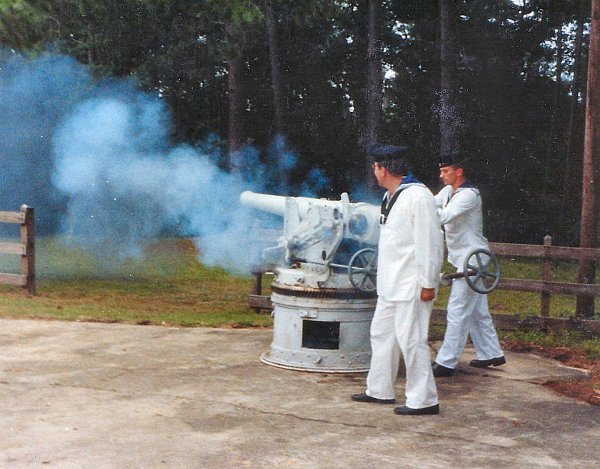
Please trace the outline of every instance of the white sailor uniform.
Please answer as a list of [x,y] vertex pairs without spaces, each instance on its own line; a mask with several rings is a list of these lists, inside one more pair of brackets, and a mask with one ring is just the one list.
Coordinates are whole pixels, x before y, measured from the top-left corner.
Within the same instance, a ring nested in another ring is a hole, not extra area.
[[[398,372],[400,353],[404,357],[406,372],[405,405],[416,410],[438,404],[437,390],[431,368],[429,348],[427,342],[429,321],[433,302],[420,301],[421,288],[437,288],[443,255],[443,238],[438,219],[433,195],[422,183],[412,182],[399,185],[399,194],[381,227],[378,258],[377,306],[371,325],[371,341],[372,353],[371,364],[367,380],[367,395],[380,399],[395,399],[394,386]],[[390,197],[386,192],[383,205],[389,207]]]
[[[488,306],[487,295],[478,293],[469,288],[464,278],[453,280],[451,292],[447,308],[447,326],[443,343],[437,355],[435,363],[454,370],[464,349],[468,334],[470,334],[479,360],[487,360],[503,356]],[[465,257],[474,250],[479,248],[490,249],[483,233],[482,203],[479,191],[467,181],[453,193],[451,185],[445,186],[435,197],[439,217],[444,229],[449,262],[461,272]]]

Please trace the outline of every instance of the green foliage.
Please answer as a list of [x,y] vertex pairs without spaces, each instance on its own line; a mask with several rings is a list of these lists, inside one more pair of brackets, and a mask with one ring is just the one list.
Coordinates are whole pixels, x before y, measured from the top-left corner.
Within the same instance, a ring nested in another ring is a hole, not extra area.
[[41,39],[43,35],[44,22],[46,17],[44,13],[33,6],[26,0],[0,0],[0,44],[10,46],[16,49],[39,49],[41,46]]
[[245,24],[254,22],[263,19],[263,14],[256,2],[252,0],[206,0],[206,4],[210,10],[226,20],[234,26],[238,28]]
[[[483,192],[488,237],[495,241],[539,243],[545,234],[552,234],[558,244],[576,244],[578,234],[583,101],[577,102],[572,137],[567,134],[575,65],[572,26],[578,14],[579,2],[566,1],[488,2],[456,1],[455,35],[458,43],[455,72],[457,125],[461,126],[461,148],[472,157],[474,178]],[[269,60],[261,0],[108,0],[101,2],[90,0],[1,0],[0,5],[0,45],[18,50],[41,51],[47,48],[73,56],[92,67],[99,75],[137,80],[143,87],[162,96],[173,110],[175,140],[199,141],[212,132],[225,142],[228,130],[227,59],[239,56],[244,60],[240,87],[244,103],[240,124],[244,138],[264,150],[271,144],[273,113]],[[330,178],[328,195],[335,195],[365,181],[363,172],[357,169],[365,157],[362,138],[367,101],[365,97],[367,1],[270,0],[278,21],[280,61],[284,86],[289,146],[297,153],[299,164],[290,182],[301,183],[316,166]],[[380,48],[386,68],[394,69],[396,76],[385,80],[381,140],[414,143],[423,151],[417,167],[419,177],[435,188],[437,181],[435,158],[438,150],[440,85],[438,1],[382,1]],[[562,58],[557,56],[557,30],[562,27],[566,31]],[[559,85],[553,73],[559,61],[563,66],[564,78]],[[565,154],[569,137],[573,154]],[[570,165],[570,171],[555,170]]]

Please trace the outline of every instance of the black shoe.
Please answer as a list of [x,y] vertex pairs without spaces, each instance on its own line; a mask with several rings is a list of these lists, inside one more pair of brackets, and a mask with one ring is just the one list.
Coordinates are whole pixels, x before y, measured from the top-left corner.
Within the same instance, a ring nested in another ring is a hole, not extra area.
[[434,377],[446,377],[453,376],[455,373],[455,369],[446,367],[438,364],[439,363],[434,362],[432,365],[432,369]]
[[372,403],[387,404],[391,404],[395,403],[395,399],[381,399],[375,398],[370,396],[365,393],[361,393],[359,394],[355,394],[351,396],[351,397],[353,401],[362,402]]
[[506,363],[506,360],[504,356],[500,356],[502,357],[498,357],[487,360],[474,360],[470,361],[469,365],[472,367],[481,368],[486,368],[490,366],[490,365],[495,366],[500,366]]
[[400,415],[435,415],[439,414],[439,404],[428,407],[416,409],[405,406],[396,407],[394,410],[394,413]]

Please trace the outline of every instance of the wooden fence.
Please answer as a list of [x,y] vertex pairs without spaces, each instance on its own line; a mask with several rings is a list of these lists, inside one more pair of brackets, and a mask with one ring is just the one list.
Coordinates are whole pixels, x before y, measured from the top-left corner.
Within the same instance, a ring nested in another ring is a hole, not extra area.
[[498,288],[506,290],[537,292],[541,294],[541,316],[545,317],[549,316],[550,297],[551,293],[571,295],[585,294],[600,296],[600,285],[551,281],[552,275],[552,262],[557,260],[578,262],[589,260],[596,262],[600,260],[600,248],[585,248],[553,246],[551,236],[545,236],[543,245],[534,245],[490,243],[490,248],[499,257],[513,257],[532,258],[542,260],[542,280],[519,279],[501,278]]
[[[580,330],[596,334],[600,334],[600,321],[577,318],[549,318],[551,294],[560,294],[575,295],[583,293],[600,297],[600,284],[586,284],[552,281],[552,263],[557,260],[566,261],[600,260],[600,248],[584,248],[553,246],[551,237],[546,235],[543,245],[534,245],[499,243],[490,243],[490,249],[499,257],[516,257],[542,260],[541,272],[542,280],[501,278],[497,289],[540,293],[540,315],[523,319],[519,316],[507,314],[492,314],[497,327],[506,330]],[[272,309],[270,298],[262,295],[262,274],[273,266],[260,266],[253,273],[253,281],[248,300],[249,306],[258,310],[264,309],[268,311]],[[432,324],[445,324],[446,310],[435,309],[432,314]]]
[[35,244],[34,221],[34,209],[25,205],[22,205],[19,212],[12,212],[0,211],[0,223],[20,224],[20,243],[4,242],[0,242],[0,254],[12,254],[21,256],[21,274],[0,273],[0,283],[4,284],[20,286],[30,294],[35,295],[36,286],[35,275]]

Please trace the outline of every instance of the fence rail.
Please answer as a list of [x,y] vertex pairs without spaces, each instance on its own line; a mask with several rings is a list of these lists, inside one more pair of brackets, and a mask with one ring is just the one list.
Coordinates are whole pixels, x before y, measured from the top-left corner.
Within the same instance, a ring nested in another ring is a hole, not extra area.
[[[490,249],[499,257],[518,257],[542,260],[542,280],[501,278],[497,289],[540,293],[540,311],[541,317],[534,316],[523,319],[516,315],[504,314],[493,314],[496,326],[502,329],[539,330],[580,330],[600,334],[600,321],[578,318],[549,318],[551,294],[561,294],[572,295],[585,294],[600,296],[600,285],[552,281],[552,262],[557,260],[578,262],[587,260],[600,261],[600,248],[586,248],[553,246],[551,236],[545,236],[543,245],[535,245],[500,243],[490,243]],[[262,294],[262,275],[266,272],[271,271],[273,266],[258,266],[253,272],[253,280],[248,300],[248,305],[256,310],[272,310],[272,305],[269,297]],[[432,323],[445,323],[445,310],[434,309],[432,316]]]
[[28,294],[35,295],[36,290],[35,267],[35,240],[34,209],[25,205],[22,205],[19,212],[14,212],[0,211],[0,223],[15,224],[20,224],[20,243],[6,242],[0,242],[0,254],[4,254],[17,255],[21,256],[21,274],[0,273],[0,284],[19,286],[23,287]]
[[600,258],[600,248],[588,248],[553,246],[551,236],[545,236],[543,245],[534,245],[499,243],[490,243],[490,248],[498,257],[518,257],[542,260],[542,280],[501,278],[497,288],[507,290],[541,293],[541,304],[540,309],[542,317],[549,317],[551,293],[560,294],[575,295],[584,294],[600,296],[600,284],[589,284],[552,281],[552,261],[560,260],[565,261],[593,261],[598,262]]

